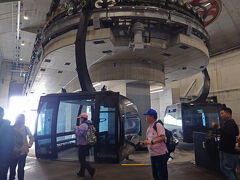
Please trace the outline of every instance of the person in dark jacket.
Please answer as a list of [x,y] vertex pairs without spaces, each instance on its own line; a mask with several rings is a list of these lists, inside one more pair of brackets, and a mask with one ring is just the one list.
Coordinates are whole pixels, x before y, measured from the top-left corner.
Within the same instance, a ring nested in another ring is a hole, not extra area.
[[79,161],[81,165],[79,172],[76,174],[81,177],[85,177],[85,170],[86,168],[91,176],[92,177],[94,176],[96,169],[90,166],[91,165],[87,162],[86,161],[86,157],[89,151],[89,146],[86,140],[86,136],[88,128],[88,124],[91,124],[91,120],[88,120],[88,116],[86,113],[82,113],[78,118],[80,118],[80,126],[77,126],[75,132],[76,132],[77,144],[79,148],[78,154],[79,156]]
[[14,145],[13,136],[13,130],[11,126],[10,125],[10,121],[3,119],[4,114],[4,110],[1,106],[0,109],[0,180],[7,180],[7,174],[10,163],[11,154],[13,150]]
[[232,118],[232,111],[231,109],[226,107],[227,108],[222,108],[220,112],[221,119],[223,120],[223,124],[221,128],[220,129],[220,142],[219,146],[220,154],[220,166],[221,170],[228,180],[235,180],[239,179],[237,177],[236,170],[238,162],[238,155],[235,149],[236,142],[236,138],[239,134],[239,130],[237,125],[233,119]]

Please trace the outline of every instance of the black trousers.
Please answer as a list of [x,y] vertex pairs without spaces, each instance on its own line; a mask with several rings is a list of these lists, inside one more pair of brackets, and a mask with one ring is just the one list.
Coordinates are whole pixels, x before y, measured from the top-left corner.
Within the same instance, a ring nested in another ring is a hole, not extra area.
[[154,180],[168,180],[168,175],[167,164],[168,158],[169,158],[167,154],[163,155],[157,156],[152,156],[151,159],[152,168],[152,172]]
[[24,180],[24,168],[26,163],[26,159],[27,155],[22,155],[17,158],[12,160],[10,166],[10,175],[9,180],[13,180],[15,179],[16,171],[16,167],[18,164],[18,180]]
[[0,180],[7,180],[7,174],[9,166],[9,163],[4,162],[0,162]]
[[86,157],[89,151],[89,146],[87,145],[79,145],[79,151],[78,151],[80,166],[81,164],[80,168],[79,173],[81,176],[85,176],[85,169],[87,169],[90,175],[94,170],[94,168],[90,166],[90,164],[86,161]]

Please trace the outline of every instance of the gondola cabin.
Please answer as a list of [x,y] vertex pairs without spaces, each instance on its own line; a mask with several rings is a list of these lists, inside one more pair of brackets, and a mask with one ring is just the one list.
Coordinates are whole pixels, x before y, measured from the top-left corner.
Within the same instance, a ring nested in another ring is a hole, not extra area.
[[220,123],[220,111],[223,106],[224,108],[224,104],[214,103],[177,103],[179,104],[174,104],[166,108],[164,119],[164,127],[172,131],[174,136],[180,141],[192,143],[193,141],[193,133],[194,131],[201,132],[206,132],[210,129],[214,127],[212,127],[212,122],[219,123]]
[[139,136],[141,132],[141,123],[136,106],[128,99],[118,93],[109,91],[102,91],[100,92],[85,92],[73,93],[51,94],[41,97],[38,109],[38,114],[36,126],[35,141],[35,150],[37,158],[41,158],[70,160],[77,160],[77,152],[75,130],[76,125],[79,125],[78,115],[84,112],[88,114],[89,119],[91,119],[97,131],[96,133],[97,137],[97,142],[90,150],[89,157],[92,161],[99,162],[119,162],[122,160],[135,150],[135,147],[139,140]]

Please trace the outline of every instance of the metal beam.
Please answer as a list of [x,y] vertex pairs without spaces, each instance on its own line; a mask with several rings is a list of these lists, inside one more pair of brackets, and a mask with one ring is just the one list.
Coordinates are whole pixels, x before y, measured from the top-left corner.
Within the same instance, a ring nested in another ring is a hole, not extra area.
[[18,62],[25,65],[30,65],[30,62],[24,61],[19,61],[7,59],[2,59],[2,62],[7,62],[11,63],[14,62]]
[[12,2],[17,1],[19,0],[0,0],[0,3]]
[[94,92],[95,90],[95,89],[92,84],[91,78],[90,78],[87,66],[86,59],[86,55],[85,46],[86,42],[87,30],[89,18],[91,14],[91,10],[87,10],[80,13],[80,22],[78,28],[75,44],[75,52],[77,71],[79,80],[82,90],[83,91]]

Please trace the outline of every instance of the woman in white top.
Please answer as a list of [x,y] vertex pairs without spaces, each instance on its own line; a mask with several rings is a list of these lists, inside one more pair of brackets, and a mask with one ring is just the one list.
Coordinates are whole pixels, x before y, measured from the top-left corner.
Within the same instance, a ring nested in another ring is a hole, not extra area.
[[[18,180],[24,180],[24,169],[26,161],[26,158],[29,151],[29,147],[30,149],[34,141],[34,138],[29,129],[26,125],[25,127],[25,118],[24,114],[19,114],[16,119],[15,123],[13,127],[19,134],[21,134],[23,141],[23,145],[22,145],[20,154],[16,158],[11,161],[10,170],[10,175],[9,180],[13,180],[15,179],[16,171],[16,167],[18,164]],[[27,138],[28,136],[29,140]]]

